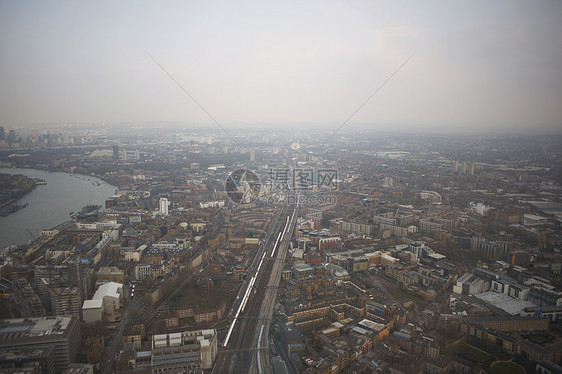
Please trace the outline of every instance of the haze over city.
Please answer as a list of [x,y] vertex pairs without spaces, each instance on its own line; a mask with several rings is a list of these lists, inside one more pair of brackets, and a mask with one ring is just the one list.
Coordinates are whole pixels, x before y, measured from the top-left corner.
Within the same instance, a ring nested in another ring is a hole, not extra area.
[[92,2],[0,2],[0,373],[24,374],[328,374],[562,374],[562,21],[562,2],[533,1],[405,2],[315,0],[308,2]]
[[415,2],[329,1],[266,3],[257,1],[204,3],[196,2],[103,2],[92,3],[8,2],[0,3],[0,124],[6,126],[51,123],[165,121],[207,125],[212,120],[150,59],[150,54],[225,127],[247,126],[276,128],[282,125],[319,125],[328,131],[337,127],[411,55],[409,62],[357,113],[347,126],[377,129],[454,131],[516,131],[559,132],[562,118],[562,46],[558,39],[562,32],[562,4],[558,2],[501,1],[452,3],[445,1]]

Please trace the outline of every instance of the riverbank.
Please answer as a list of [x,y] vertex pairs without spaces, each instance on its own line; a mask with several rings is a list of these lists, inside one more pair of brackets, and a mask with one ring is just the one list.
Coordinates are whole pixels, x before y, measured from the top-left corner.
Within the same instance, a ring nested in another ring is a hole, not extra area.
[[35,180],[19,173],[17,174],[0,173],[0,208],[2,211],[9,208],[10,205],[33,191],[33,189],[37,187]]
[[48,184],[38,186],[30,193],[22,197],[17,204],[29,204],[26,208],[13,213],[6,217],[0,217],[0,248],[15,244],[25,244],[34,237],[38,237],[41,230],[53,227],[71,219],[70,213],[81,211],[84,206],[91,205],[98,205],[105,206],[105,201],[115,193],[116,187],[106,183],[98,178],[74,173],[54,172],[32,169],[0,168],[0,173],[23,174],[27,177],[43,179]]
[[114,185],[118,185],[118,179],[113,175],[102,173],[97,170],[79,166],[77,167],[57,167],[49,166],[39,163],[27,163],[25,166],[11,163],[3,163],[3,166],[0,166],[0,169],[5,170],[15,169],[20,170],[39,170],[53,173],[57,173],[57,172],[77,175],[88,178],[96,178],[108,184]]
[[14,204],[7,207],[3,209],[0,209],[0,216],[5,217],[18,211],[28,206],[28,203],[27,203],[20,205],[18,204]]

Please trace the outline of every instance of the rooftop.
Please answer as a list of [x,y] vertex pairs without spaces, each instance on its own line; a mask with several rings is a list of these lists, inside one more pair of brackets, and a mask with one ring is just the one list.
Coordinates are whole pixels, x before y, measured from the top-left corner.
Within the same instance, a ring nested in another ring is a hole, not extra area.
[[84,301],[82,310],[83,309],[94,309],[101,308],[103,305],[103,299],[99,298],[101,299],[86,300]]
[[103,299],[104,296],[111,296],[119,298],[122,291],[122,289],[123,285],[119,283],[113,282],[109,282],[100,286],[96,292],[93,297],[93,300],[98,299]]
[[71,316],[65,317],[56,316],[58,317],[25,318],[27,319],[10,319],[0,320],[0,340],[6,340],[28,336],[38,336],[59,335],[64,334],[72,318]]
[[503,310],[512,315],[518,315],[524,308],[536,306],[531,302],[513,298],[505,294],[498,293],[491,291],[476,295],[475,297]]

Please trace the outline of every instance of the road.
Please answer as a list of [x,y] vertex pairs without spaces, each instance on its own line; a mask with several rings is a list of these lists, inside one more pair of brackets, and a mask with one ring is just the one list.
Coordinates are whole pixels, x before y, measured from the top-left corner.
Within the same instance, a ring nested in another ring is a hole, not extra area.
[[[268,342],[268,332],[276,301],[280,281],[289,243],[296,223],[297,216],[296,212],[297,207],[293,205],[282,204],[278,214],[273,221],[263,246],[257,254],[240,295],[232,310],[240,312],[231,314],[231,334],[226,337],[227,343],[219,353],[212,373],[265,373],[271,370]],[[244,297],[247,293],[247,301],[244,306]]]
[[118,326],[113,330],[109,344],[105,349],[102,355],[100,362],[100,374],[110,374],[113,370],[113,363],[115,360],[115,356],[122,340],[124,330],[129,318],[127,310],[123,314],[122,319]]

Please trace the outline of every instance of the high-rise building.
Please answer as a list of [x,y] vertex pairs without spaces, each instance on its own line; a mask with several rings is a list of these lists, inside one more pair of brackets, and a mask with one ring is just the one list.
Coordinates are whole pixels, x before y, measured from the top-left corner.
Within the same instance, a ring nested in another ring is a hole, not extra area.
[[35,284],[35,289],[38,296],[47,308],[48,309],[52,306],[49,292],[49,288],[54,287],[61,287],[68,283],[67,280],[67,267],[58,265],[56,266],[44,265],[35,266],[34,272]]
[[119,147],[118,145],[114,145],[113,148],[113,160],[115,161],[119,160]]
[[393,178],[391,177],[386,176],[384,179],[383,183],[383,187],[387,188],[392,187],[393,187]]
[[31,133],[31,143],[36,144],[37,144],[39,140],[38,131],[35,129],[33,129]]
[[15,143],[17,139],[16,138],[15,130],[9,130],[6,139],[7,143],[10,144]]
[[5,138],[5,132],[4,127],[1,127],[0,125],[0,140],[4,140]]
[[255,149],[251,149],[253,150],[250,150],[250,161],[255,161]]
[[64,263],[67,267],[67,272],[68,282],[69,286],[77,287],[80,289],[82,300],[85,300],[90,298],[93,292],[94,281],[95,277],[94,271],[87,263],[82,263],[80,259],[75,257],[70,257],[65,260]]
[[54,287],[49,289],[49,295],[51,303],[51,310],[54,315],[65,316],[75,315],[79,316],[81,312],[82,301],[81,290],[77,287]]
[[134,160],[136,161],[140,160],[140,151],[138,150],[127,150],[123,149],[121,152],[121,159],[124,161],[129,161]]
[[41,351],[40,357],[35,358],[44,363],[46,370],[41,372],[53,372],[49,367],[51,361],[54,365],[54,373],[59,374],[68,368],[70,363],[78,359],[80,352],[80,330],[77,316],[70,316],[66,317],[57,316],[50,317],[19,319],[8,319],[0,320],[0,357],[8,351],[17,351],[21,359],[27,356],[26,360],[32,360],[37,351]]
[[169,207],[170,203],[168,199],[166,198],[161,198],[159,202],[159,209],[160,213],[166,216],[169,214]]
[[44,265],[36,266],[34,270],[35,280],[34,288],[38,296],[50,313],[57,313],[51,309],[54,306],[53,301],[53,295],[57,297],[63,297],[58,290],[51,292],[50,288],[66,288],[70,287],[77,288],[80,300],[86,300],[92,295],[94,282],[94,271],[87,264],[81,263],[80,259],[71,257],[65,260],[62,265]]

